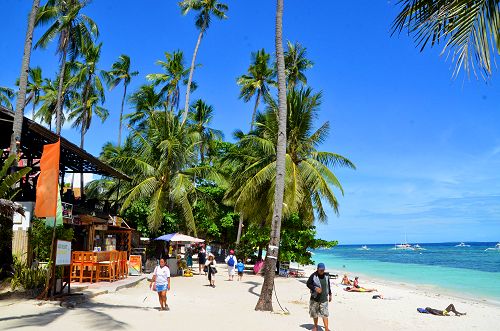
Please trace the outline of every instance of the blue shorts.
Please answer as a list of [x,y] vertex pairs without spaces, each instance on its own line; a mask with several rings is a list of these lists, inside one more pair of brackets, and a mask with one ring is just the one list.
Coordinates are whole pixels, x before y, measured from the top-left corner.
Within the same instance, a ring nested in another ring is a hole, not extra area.
[[167,291],[167,284],[162,285],[156,284],[156,291],[159,292]]

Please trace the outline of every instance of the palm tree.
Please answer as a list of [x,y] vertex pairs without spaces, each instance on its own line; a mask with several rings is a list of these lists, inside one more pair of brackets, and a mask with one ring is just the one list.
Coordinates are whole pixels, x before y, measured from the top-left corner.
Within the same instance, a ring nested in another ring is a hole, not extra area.
[[[338,212],[338,203],[332,188],[333,187],[343,191],[339,181],[328,167],[335,166],[342,166],[354,169],[354,164],[347,159],[335,153],[318,151],[317,147],[327,138],[330,126],[328,122],[323,123],[317,130],[313,130],[314,120],[317,116],[321,102],[321,93],[313,93],[311,88],[298,90],[289,90],[287,100],[288,105],[285,190],[283,209],[285,219],[292,213],[300,213],[301,219],[311,224],[315,218],[322,222],[327,222],[327,217],[323,207],[323,201],[328,202],[335,212]],[[254,222],[271,219],[272,214],[273,198],[272,191],[276,174],[276,154],[277,128],[279,124],[277,115],[278,105],[273,99],[268,98],[269,107],[264,114],[259,113],[257,120],[257,128],[247,135],[239,133],[238,149],[227,157],[235,168],[235,173],[231,187],[227,194],[227,199],[234,204],[236,210],[245,214],[248,219]],[[252,207],[258,204],[264,208],[257,209]]]
[[135,143],[135,153],[129,153],[125,155],[111,156],[108,163],[133,175],[132,188],[124,193],[125,198],[122,208],[122,212],[134,201],[140,199],[148,199],[151,213],[148,217],[149,227],[154,230],[159,228],[165,211],[180,211],[186,224],[187,231],[197,234],[192,209],[192,202],[197,190],[194,183],[194,175],[200,175],[202,170],[207,170],[200,167],[191,167],[196,158],[195,148],[199,143],[199,134],[181,123],[180,116],[175,114],[171,111],[159,111],[148,114],[146,130],[142,132],[134,131],[133,136]]
[[44,82],[42,75],[42,71],[41,67],[37,66],[37,67],[29,69],[29,78],[27,87],[27,91],[28,95],[26,99],[26,104],[32,102],[32,119],[35,120],[35,111],[36,107],[40,101],[40,95],[43,90],[43,86]]
[[210,146],[213,145],[214,141],[223,139],[223,135],[222,131],[215,129],[209,127],[214,115],[214,110],[212,106],[208,105],[202,100],[198,99],[191,107],[191,111],[189,114],[190,125],[193,130],[199,134],[200,140],[199,152],[201,164],[204,164],[205,159],[205,155],[209,154],[210,150]]
[[12,109],[12,105],[11,101],[15,94],[14,90],[10,88],[6,87],[0,86],[0,106],[10,109]]
[[121,108],[119,120],[118,141],[118,148],[121,144],[121,140],[123,117],[124,105],[127,93],[127,88],[131,81],[132,77],[137,76],[139,71],[131,71],[130,65],[131,61],[129,56],[122,54],[117,61],[112,64],[112,68],[109,73],[108,84],[111,91],[115,87],[123,81],[124,90],[121,104]]
[[297,42],[293,45],[289,40],[287,43],[287,49],[284,54],[285,62],[285,71],[288,88],[293,89],[298,83],[307,84],[307,78],[303,72],[313,67],[313,62],[306,58],[307,53],[306,48]]
[[493,58],[500,48],[498,33],[500,25],[500,8],[497,0],[478,1],[474,0],[457,1],[451,0],[400,0],[401,11],[393,23],[393,33],[399,33],[406,29],[409,35],[413,35],[416,43],[422,51],[428,44],[432,47],[440,43],[444,45],[441,54],[450,55],[455,64],[453,74],[455,78],[463,68],[468,75],[472,70],[475,75],[478,69],[481,73],[482,77],[486,78],[492,74]]
[[68,84],[79,90],[81,98],[77,98],[76,103],[73,104],[74,108],[69,115],[69,120],[75,120],[73,127],[81,127],[81,139],[80,148],[84,149],[84,136],[90,127],[92,119],[93,112],[103,121],[108,117],[108,111],[101,107],[105,100],[105,96],[102,79],[106,74],[103,70],[97,68],[100,58],[102,43],[97,45],[89,44],[84,46],[82,53],[83,57],[83,62],[75,62],[71,64],[74,70],[73,77],[69,80]]
[[156,92],[154,85],[147,84],[149,85],[143,85],[135,92],[129,97],[129,103],[135,108],[135,112],[129,114],[125,116],[129,121],[130,125],[134,127],[139,131],[143,131],[147,123],[148,117],[151,114],[165,106],[164,98],[161,94]]
[[13,130],[10,143],[10,154],[12,155],[17,153],[17,146],[20,146],[21,135],[24,112],[28,74],[30,63],[33,38],[33,34],[37,12],[38,12],[40,0],[33,0],[32,7],[28,21],[28,26],[25,39],[24,50],[21,68],[19,90],[16,102],[16,106],[13,125]]
[[[339,181],[330,168],[337,166],[355,168],[351,161],[340,155],[330,152],[318,151],[318,147],[327,138],[329,131],[329,123],[325,122],[318,129],[314,129],[314,120],[317,116],[321,102],[321,94],[303,88],[299,90],[289,90],[287,98],[287,114],[285,167],[284,184],[284,191],[281,210],[283,219],[287,218],[293,213],[297,213],[301,219],[310,224],[316,219],[321,222],[328,221],[324,206],[325,201],[336,212],[338,212],[338,202],[334,191],[335,187],[343,194],[343,189]],[[268,98],[269,107],[265,113],[257,115],[256,130],[247,135],[242,135],[238,144],[240,148],[230,159],[236,167],[234,178],[226,198],[234,204],[236,210],[244,215],[247,220],[263,225],[261,220],[272,220],[272,226],[275,226],[274,212],[276,203],[274,197],[278,179],[278,161],[279,156],[276,143],[279,139],[279,130],[280,120],[278,116],[279,106],[274,100]],[[279,247],[279,240],[270,244]],[[257,205],[261,208],[252,208]]]
[[187,85],[184,112],[182,118],[182,125],[186,121],[188,114],[190,105],[189,100],[191,87],[198,49],[204,34],[209,27],[212,16],[221,19],[227,18],[226,13],[228,9],[227,5],[216,0],[184,0],[179,3],[183,15],[185,15],[192,10],[198,11],[195,22],[196,27],[199,29],[199,33],[192,60]]
[[278,257],[278,249],[273,248],[279,246],[280,238],[285,177],[286,133],[287,109],[286,97],[287,99],[284,54],[282,36],[282,29],[284,0],[277,0],[275,30],[275,43],[278,81],[278,133],[278,138],[276,142],[276,177],[274,195],[274,203],[269,246],[267,252],[264,270],[265,274],[260,296],[255,308],[257,310],[268,311],[272,311],[272,295],[274,284],[274,274],[275,264]]
[[256,53],[252,53],[252,63],[249,67],[246,74],[243,75],[238,78],[237,84],[241,86],[240,93],[240,97],[246,102],[250,101],[252,97],[256,94],[255,102],[250,128],[252,130],[261,96],[269,93],[269,87],[277,83],[273,80],[275,74],[273,68],[269,66],[270,56],[263,48]]
[[[153,82],[154,86],[164,85],[160,88],[160,92],[166,99],[167,106],[179,108],[180,94],[180,81],[187,85],[187,79],[189,75],[189,69],[184,67],[184,57],[182,51],[175,51],[172,53],[165,52],[166,61],[157,60],[156,64],[162,67],[165,73],[149,74],[145,78]],[[191,89],[195,89],[196,85],[192,80],[191,85]]]
[[[105,96],[102,79],[105,75],[102,70],[97,68],[100,57],[102,44],[95,45],[89,44],[84,46],[82,53],[84,62],[76,62],[72,63],[74,73],[68,84],[79,90],[80,97],[73,99],[72,110],[67,118],[74,121],[71,127],[79,127],[81,134],[80,148],[84,150],[84,137],[91,125],[93,114],[97,115],[103,123],[107,118],[110,112],[102,106],[105,100]],[[83,171],[80,175],[80,188],[83,196],[84,185],[83,184]]]
[[57,99],[55,110],[56,118],[56,132],[59,136],[62,126],[62,111],[64,95],[65,91],[63,81],[65,75],[67,56],[70,55],[70,61],[74,61],[80,53],[82,49],[85,45],[91,44],[98,35],[98,28],[94,21],[87,16],[81,13],[81,11],[89,1],[79,0],[48,0],[46,4],[40,8],[37,18],[37,25],[51,24],[35,45],[35,48],[39,47],[46,48],[49,43],[58,36],[58,44],[57,51],[60,56],[60,66]]

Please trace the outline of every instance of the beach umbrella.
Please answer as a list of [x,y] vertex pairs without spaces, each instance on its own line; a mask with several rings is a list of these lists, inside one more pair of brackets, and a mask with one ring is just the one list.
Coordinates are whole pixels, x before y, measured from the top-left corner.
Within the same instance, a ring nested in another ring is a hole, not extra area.
[[182,234],[178,233],[173,233],[169,234],[165,234],[154,239],[156,240],[160,240],[170,242],[179,242],[196,243],[200,243],[205,241],[205,240],[197,238]]

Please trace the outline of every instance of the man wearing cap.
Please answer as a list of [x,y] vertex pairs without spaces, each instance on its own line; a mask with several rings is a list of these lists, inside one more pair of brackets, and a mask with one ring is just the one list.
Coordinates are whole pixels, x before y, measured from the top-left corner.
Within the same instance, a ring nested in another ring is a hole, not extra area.
[[228,271],[229,281],[233,281],[234,279],[235,273],[235,269],[237,262],[237,260],[235,256],[234,255],[234,250],[230,250],[230,254],[226,257],[225,261],[228,267]]
[[311,291],[311,295],[309,307],[309,312],[312,319],[313,317],[314,324],[313,331],[318,331],[318,320],[320,316],[323,320],[325,331],[329,331],[328,322],[328,318],[329,314],[328,309],[328,304],[332,299],[332,294],[330,284],[329,274],[325,272],[325,263],[319,263],[316,270],[309,278],[306,284]]

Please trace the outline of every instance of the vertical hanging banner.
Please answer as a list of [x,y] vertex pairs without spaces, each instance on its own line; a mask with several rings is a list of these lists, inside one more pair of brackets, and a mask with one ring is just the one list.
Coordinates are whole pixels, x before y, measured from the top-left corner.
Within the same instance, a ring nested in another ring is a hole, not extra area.
[[59,173],[60,151],[60,139],[57,143],[44,145],[42,156],[40,162],[40,174],[38,178],[36,193],[35,215],[40,218],[45,217],[56,217],[57,213],[59,190],[58,191],[59,183]]

